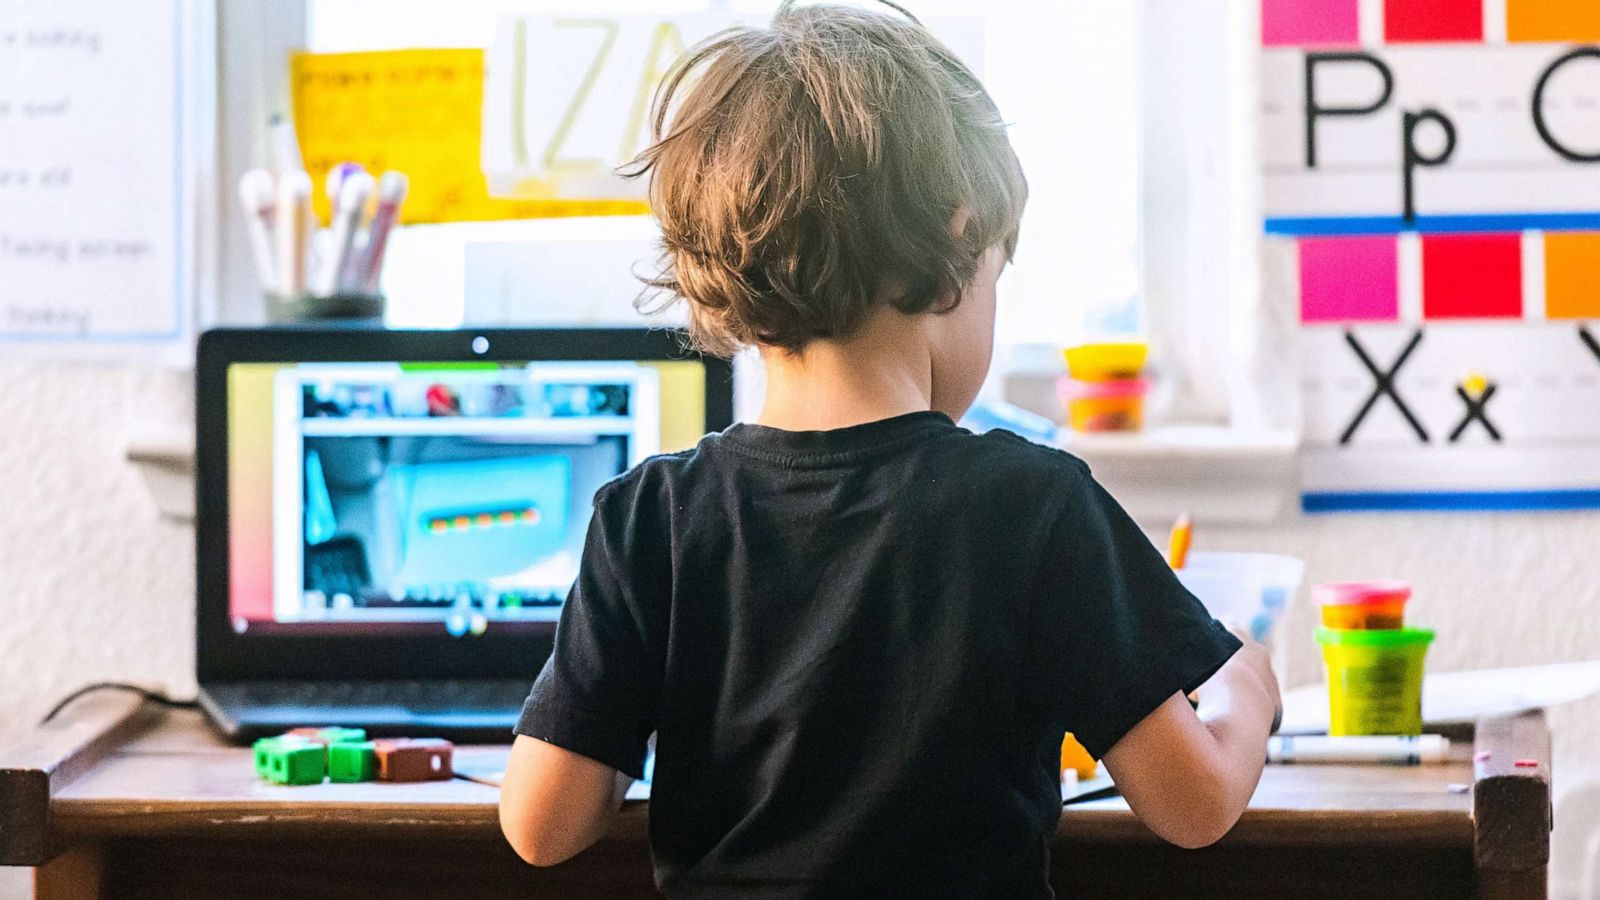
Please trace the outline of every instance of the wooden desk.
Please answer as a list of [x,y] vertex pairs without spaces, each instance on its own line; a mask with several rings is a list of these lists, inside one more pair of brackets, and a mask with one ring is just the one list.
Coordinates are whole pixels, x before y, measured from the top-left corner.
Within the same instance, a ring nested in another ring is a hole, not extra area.
[[[0,754],[0,863],[36,865],[39,898],[252,897],[532,897],[629,898],[654,896],[644,804],[629,804],[607,839],[564,866],[539,871],[523,865],[502,841],[496,819],[496,789],[463,781],[410,785],[367,784],[288,787],[256,780],[247,750],[223,745],[194,712],[163,713],[115,695],[84,699],[50,726]],[[1054,840],[1052,879],[1061,897],[1544,897],[1550,821],[1549,736],[1542,714],[1480,724],[1476,742],[1493,756],[1475,764],[1467,744],[1450,765],[1421,767],[1270,767],[1250,809],[1229,837],[1206,851],[1182,851],[1158,842],[1117,799],[1067,807]],[[462,747],[462,760],[502,757],[506,749]],[[1514,767],[1518,759],[1535,759],[1539,767]]]

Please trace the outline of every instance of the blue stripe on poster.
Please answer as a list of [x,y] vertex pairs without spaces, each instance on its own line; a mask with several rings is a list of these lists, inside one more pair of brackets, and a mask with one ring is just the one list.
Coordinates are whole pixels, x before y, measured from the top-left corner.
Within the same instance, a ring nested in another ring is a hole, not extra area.
[[1263,221],[1266,234],[1293,236],[1327,236],[1392,234],[1410,231],[1422,233],[1503,233],[1531,230],[1563,231],[1586,230],[1600,230],[1600,213],[1518,213],[1467,215],[1421,215],[1408,225],[1400,216],[1332,217],[1268,217]]
[[1578,490],[1447,492],[1379,492],[1307,493],[1302,496],[1302,511],[1310,514],[1366,511],[1552,511],[1600,509],[1600,489]]

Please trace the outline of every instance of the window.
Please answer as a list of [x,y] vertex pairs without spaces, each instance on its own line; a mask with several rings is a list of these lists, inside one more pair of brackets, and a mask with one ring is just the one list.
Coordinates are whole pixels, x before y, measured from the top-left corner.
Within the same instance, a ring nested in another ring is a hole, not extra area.
[[[1031,196],[1016,264],[1001,282],[1000,343],[1064,343],[1087,333],[1142,331],[1146,322],[1140,302],[1140,33],[1142,4],[1120,0],[995,0],[978,8],[962,0],[909,0],[908,7],[949,39],[948,29],[981,29],[982,59],[975,64],[1012,127],[1012,140],[1030,179]],[[581,241],[588,247],[616,242],[615,270],[631,263],[654,236],[653,226],[645,216],[413,226],[396,233],[384,278],[392,325],[444,328],[501,312],[490,297],[469,296],[469,245],[490,242],[550,252],[553,243]],[[430,0],[308,0],[304,8],[304,45],[315,52],[336,52],[421,47],[488,47],[502,16],[514,13],[694,13],[712,9],[760,15],[777,7],[773,0],[709,3],[702,0],[457,0],[444,6]],[[623,295],[613,278],[602,303],[583,305],[586,317],[628,316],[634,291]]]

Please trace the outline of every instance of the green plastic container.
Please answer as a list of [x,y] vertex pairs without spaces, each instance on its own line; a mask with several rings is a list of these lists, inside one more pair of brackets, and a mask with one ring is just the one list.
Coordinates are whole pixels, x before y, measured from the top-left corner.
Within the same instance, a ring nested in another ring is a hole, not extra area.
[[1329,735],[1336,736],[1359,735],[1417,735],[1422,732],[1421,695],[1425,655],[1435,635],[1432,629],[1410,628],[1387,630],[1339,630],[1318,626],[1315,639],[1321,647],[1326,665],[1330,707]]

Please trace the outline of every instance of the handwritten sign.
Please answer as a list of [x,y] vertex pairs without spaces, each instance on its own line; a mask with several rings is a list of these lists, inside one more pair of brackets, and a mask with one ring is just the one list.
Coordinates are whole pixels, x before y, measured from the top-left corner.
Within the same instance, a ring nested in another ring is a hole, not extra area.
[[13,343],[180,344],[187,335],[191,292],[186,265],[186,189],[183,162],[181,3],[177,0],[134,4],[107,1],[70,6],[32,3],[0,5],[0,179],[0,341]]
[[711,13],[679,16],[531,16],[502,18],[489,57],[482,156],[493,194],[509,197],[604,197],[642,199],[647,187],[642,181],[622,178],[614,171],[648,145],[650,107],[656,88],[686,48],[721,30],[748,20],[726,14]]
[[[765,26],[771,17],[712,12],[680,15],[535,15],[502,17],[488,58],[482,135],[482,164],[492,196],[512,198],[642,200],[648,187],[643,180],[622,178],[616,171],[650,143],[652,103],[658,86],[687,49],[721,31],[740,25]],[[929,29],[975,71],[982,71],[984,30],[981,18],[950,16],[925,20]]]
[[[480,49],[426,49],[338,54],[296,54],[292,61],[292,95],[295,123],[306,168],[319,185],[333,166],[354,161],[375,172],[394,168],[410,176],[410,192],[401,217],[406,224],[644,213],[648,210],[640,201],[546,196],[512,200],[491,197],[479,159],[484,105],[484,52]],[[327,221],[328,199],[319,190],[315,199],[317,214]]]

